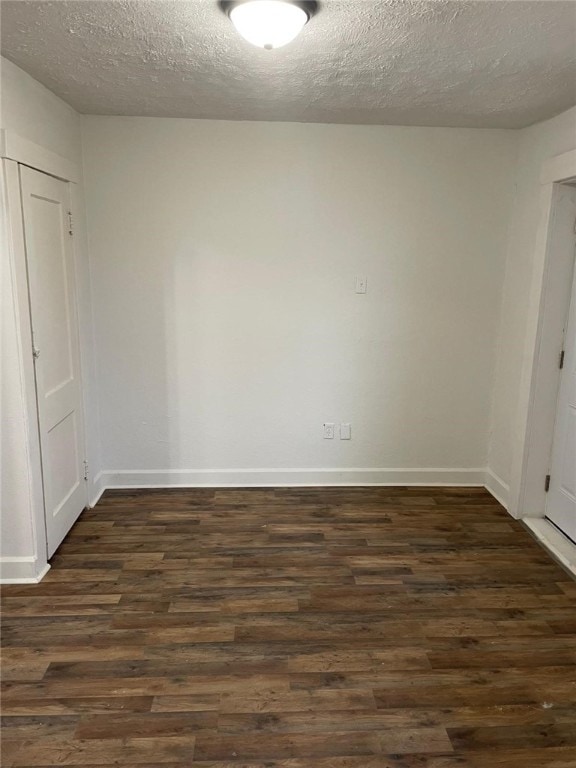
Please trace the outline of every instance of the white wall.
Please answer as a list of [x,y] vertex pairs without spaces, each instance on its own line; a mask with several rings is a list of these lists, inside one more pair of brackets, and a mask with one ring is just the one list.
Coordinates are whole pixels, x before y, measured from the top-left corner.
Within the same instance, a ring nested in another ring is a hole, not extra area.
[[2,128],[13,131],[23,137],[77,163],[81,162],[80,116],[75,110],[25,72],[4,57],[0,57],[1,109]]
[[[8,577],[19,568],[23,574],[29,558],[45,559],[41,531],[34,531],[34,500],[31,485],[28,455],[28,430],[34,428],[33,422],[29,427],[26,412],[22,356],[31,352],[21,344],[17,318],[17,300],[13,276],[13,258],[8,243],[6,210],[3,206],[2,293],[2,377],[0,387],[2,426],[0,509],[1,534],[0,557],[4,576]],[[0,57],[1,96],[0,123],[1,127],[79,164],[82,156],[80,116],[69,106],[9,61]],[[97,400],[93,346],[91,295],[81,182],[74,185],[75,215],[77,227],[76,248],[82,352],[82,367],[86,399],[90,406],[87,411],[87,426],[89,457],[97,473],[99,462]]]
[[516,191],[510,226],[502,301],[497,360],[494,385],[491,434],[489,450],[489,467],[496,477],[495,482],[505,500],[511,477],[514,447],[517,440],[519,425],[518,400],[528,318],[528,306],[532,277],[536,235],[540,219],[540,172],[542,164],[546,159],[576,148],[576,107],[554,118],[518,132],[519,140],[515,183]]
[[[92,495],[99,489],[93,478],[101,466],[98,430],[103,430],[104,482],[248,482],[246,473],[210,474],[209,469],[308,469],[311,474],[257,475],[253,480],[375,480],[438,479],[438,473],[313,473],[317,468],[482,468],[488,460],[496,491],[505,496],[511,472],[534,243],[538,217],[540,165],[549,157],[576,148],[576,109],[523,131],[511,131],[217,122],[138,118],[84,118],[10,62],[1,59],[1,126],[77,163],[84,159],[87,179],[93,286],[87,256],[81,184],[75,186],[80,311]],[[2,316],[0,398],[2,411],[1,564],[36,558],[27,450],[27,430],[19,343],[5,217],[2,230]],[[322,421],[353,422],[352,442],[322,440]],[[368,275],[368,294],[354,294],[355,275]],[[93,297],[99,358],[97,377],[92,325]],[[445,473],[446,481],[474,478],[475,473]]]
[[[485,467],[497,325],[516,147],[515,131],[218,122],[168,119],[87,117],[82,121],[101,402],[102,453],[108,482],[189,481],[190,474],[171,476],[165,470],[264,468],[471,468]],[[352,441],[322,440],[324,421],[352,422]],[[368,275],[368,294],[354,293],[355,275]],[[153,472],[147,477],[134,474],[133,469]]]

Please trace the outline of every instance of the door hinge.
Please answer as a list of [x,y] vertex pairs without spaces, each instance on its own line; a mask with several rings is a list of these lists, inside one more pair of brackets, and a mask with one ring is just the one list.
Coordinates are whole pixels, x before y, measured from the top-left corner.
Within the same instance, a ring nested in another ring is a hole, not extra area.
[[565,350],[562,350],[560,354],[559,361],[559,369],[563,369],[564,363],[565,354]]
[[88,474],[89,470],[88,465],[88,461],[86,460],[83,461],[84,467],[84,480],[87,481],[88,479]]
[[549,473],[547,476],[546,474],[545,485],[545,492],[548,492],[550,487],[550,483],[551,477]]
[[73,222],[72,213],[73,212],[69,211],[67,212],[68,216],[68,220],[69,228],[68,232],[70,236],[73,236]]

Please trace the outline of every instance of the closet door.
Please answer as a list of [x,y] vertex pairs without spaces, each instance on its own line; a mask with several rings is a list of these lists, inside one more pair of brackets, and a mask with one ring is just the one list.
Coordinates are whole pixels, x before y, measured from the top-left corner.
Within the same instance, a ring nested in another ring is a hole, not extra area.
[[[550,474],[550,484],[546,508],[546,516],[571,539],[576,542],[576,267],[574,273],[570,310],[565,331],[563,366],[557,405],[557,411]],[[576,239],[574,235],[572,245],[573,250]]]
[[52,555],[86,505],[86,485],[84,477],[84,436],[73,244],[70,230],[69,199],[69,183],[20,165],[20,172],[33,342],[48,550],[48,558]]

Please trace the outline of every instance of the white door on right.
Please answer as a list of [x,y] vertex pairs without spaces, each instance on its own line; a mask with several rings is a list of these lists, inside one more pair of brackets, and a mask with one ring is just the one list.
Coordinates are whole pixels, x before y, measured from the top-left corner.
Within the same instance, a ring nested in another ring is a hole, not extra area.
[[546,517],[576,543],[576,269],[575,267],[570,306],[564,341],[564,353],[557,407],[550,473],[550,482],[546,507]]

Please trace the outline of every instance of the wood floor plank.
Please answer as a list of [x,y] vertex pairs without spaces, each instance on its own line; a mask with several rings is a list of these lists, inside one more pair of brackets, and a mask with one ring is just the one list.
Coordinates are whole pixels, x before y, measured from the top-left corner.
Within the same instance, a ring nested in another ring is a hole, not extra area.
[[13,765],[18,768],[63,765],[83,766],[135,765],[149,764],[154,765],[170,763],[190,764],[194,756],[195,736],[161,737],[130,739],[107,739],[95,740],[61,739],[57,738],[32,740],[24,743],[13,759]]
[[40,584],[2,586],[2,765],[34,768],[118,766],[184,768],[576,768],[576,583],[483,488],[312,488],[128,490],[106,492],[94,510],[85,511],[54,557],[50,572]]
[[316,757],[344,755],[348,756],[382,754],[379,734],[372,732],[341,733],[334,731],[317,734],[269,734],[263,733],[234,735],[201,733],[197,738],[195,755],[198,760],[231,760],[241,756],[245,760],[263,759],[268,760],[292,757]]
[[202,730],[209,729],[216,729],[218,725],[218,715],[213,711],[188,711],[175,713],[122,714],[84,716],[77,726],[75,733],[77,739],[146,738],[154,738],[158,736],[176,736],[189,734],[193,735]]
[[47,715],[64,715],[90,713],[95,715],[100,714],[135,712],[150,712],[153,700],[153,696],[129,697],[114,696],[110,697],[96,697],[92,696],[72,698],[46,698],[18,700],[12,700],[4,695],[2,702],[2,711],[5,716]]

